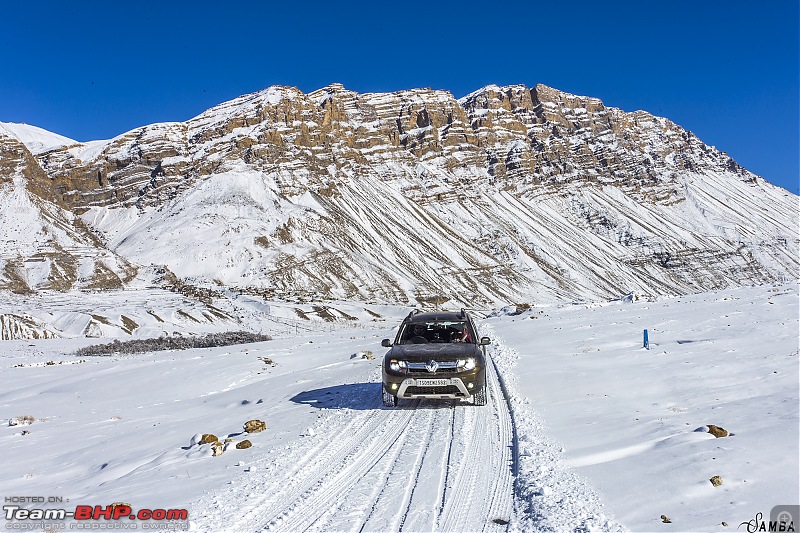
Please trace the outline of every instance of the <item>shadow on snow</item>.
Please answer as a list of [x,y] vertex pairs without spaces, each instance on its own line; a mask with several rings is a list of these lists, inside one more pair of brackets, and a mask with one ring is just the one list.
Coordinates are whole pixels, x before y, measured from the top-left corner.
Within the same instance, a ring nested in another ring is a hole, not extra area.
[[321,409],[386,410],[399,409],[430,409],[451,408],[463,403],[466,407],[470,403],[457,400],[426,400],[422,399],[400,400],[399,405],[393,408],[385,408],[382,403],[381,394],[381,383],[353,383],[315,389],[302,392],[289,399],[294,402]]

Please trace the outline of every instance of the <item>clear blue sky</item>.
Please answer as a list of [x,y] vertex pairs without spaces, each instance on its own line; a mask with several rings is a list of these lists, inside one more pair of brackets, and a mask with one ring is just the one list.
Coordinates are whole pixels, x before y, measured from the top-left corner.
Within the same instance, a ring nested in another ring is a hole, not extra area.
[[699,0],[561,1],[451,2],[422,1],[382,2],[253,1],[134,1],[0,2],[0,121],[29,123],[80,141],[110,138],[139,126],[162,121],[184,121],[221,102],[277,84],[295,86],[306,93],[337,81],[358,92],[389,91],[419,87],[445,89],[459,97],[488,84],[545,84],[564,91],[601,98],[606,105],[629,111],[640,109],[669,118],[771,182],[798,193],[800,49],[798,0]]

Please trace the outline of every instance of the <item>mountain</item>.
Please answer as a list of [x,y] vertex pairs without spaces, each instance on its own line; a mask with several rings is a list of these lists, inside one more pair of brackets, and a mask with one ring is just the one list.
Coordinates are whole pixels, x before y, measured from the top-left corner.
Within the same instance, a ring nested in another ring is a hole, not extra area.
[[[682,294],[742,285],[769,283],[799,276],[798,197],[763,180],[666,118],[607,107],[598,99],[572,95],[544,86],[488,86],[458,100],[446,91],[425,89],[359,94],[336,84],[307,94],[293,88],[275,86],[219,105],[186,122],[150,124],[106,141],[76,143],[37,136],[36,146],[16,128],[0,129],[1,216],[43,229],[21,235],[5,229],[0,286],[14,290],[65,289],[97,285],[124,286],[137,266],[164,265],[187,283],[238,289],[276,298],[294,296],[402,303],[462,305],[611,298],[630,293]],[[57,275],[61,251],[97,274]],[[34,275],[29,260],[42,255],[53,258]],[[15,209],[23,203],[31,209],[23,218]]]

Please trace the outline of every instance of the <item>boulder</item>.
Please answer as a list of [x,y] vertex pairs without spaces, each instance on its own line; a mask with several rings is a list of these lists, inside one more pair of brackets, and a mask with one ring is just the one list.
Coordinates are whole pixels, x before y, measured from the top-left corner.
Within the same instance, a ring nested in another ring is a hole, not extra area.
[[203,434],[201,439],[199,443],[202,444],[208,444],[212,443],[219,442],[219,440],[217,436],[213,434]]
[[714,425],[708,425],[708,432],[718,438],[725,437],[729,435],[728,431],[718,426]]
[[244,424],[244,428],[245,432],[250,433],[257,433],[263,431],[267,429],[265,422],[258,420],[250,420]]

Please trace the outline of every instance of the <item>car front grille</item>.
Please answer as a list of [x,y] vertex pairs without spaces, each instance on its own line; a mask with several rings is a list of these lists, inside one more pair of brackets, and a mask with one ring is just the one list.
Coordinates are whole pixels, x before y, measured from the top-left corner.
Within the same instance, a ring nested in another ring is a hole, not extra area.
[[418,374],[416,373],[425,374],[449,374],[457,372],[457,361],[444,361],[442,362],[437,362],[437,368],[435,372],[430,372],[428,369],[428,363],[424,363],[408,362],[408,369],[409,373]]
[[428,386],[409,386],[404,393],[408,396],[419,395],[449,395],[464,396],[464,394],[459,391],[458,387],[451,385],[447,386],[432,387]]

